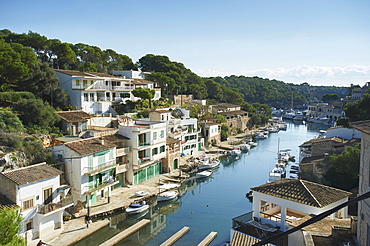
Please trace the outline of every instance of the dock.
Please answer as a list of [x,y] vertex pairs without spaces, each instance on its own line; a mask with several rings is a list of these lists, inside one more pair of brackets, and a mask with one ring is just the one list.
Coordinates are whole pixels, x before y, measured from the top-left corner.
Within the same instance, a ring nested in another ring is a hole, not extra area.
[[217,237],[218,233],[216,232],[212,232],[197,245],[199,246],[207,246]]
[[185,226],[172,236],[164,242],[161,244],[159,245],[162,246],[170,246],[172,245],[177,241],[190,230],[190,228]]
[[150,223],[150,220],[146,219],[143,219],[132,226],[121,232],[105,242],[99,245],[102,246],[109,246],[117,244],[125,238],[129,236],[137,231],[146,225]]

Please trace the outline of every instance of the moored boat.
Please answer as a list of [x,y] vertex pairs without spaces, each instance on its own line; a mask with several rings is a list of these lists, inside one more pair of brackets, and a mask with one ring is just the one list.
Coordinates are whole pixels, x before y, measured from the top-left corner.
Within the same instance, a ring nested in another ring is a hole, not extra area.
[[201,172],[200,172],[196,174],[196,177],[199,178],[204,178],[208,177],[212,174],[212,170],[206,170]]
[[202,170],[211,169],[216,167],[220,165],[220,160],[216,158],[214,158],[210,159],[207,163],[208,164],[202,164],[198,166],[198,170]]
[[149,205],[144,201],[140,203],[134,203],[129,205],[125,210],[128,214],[132,214],[139,213],[143,212],[149,209]]
[[171,191],[166,191],[161,193],[157,195],[157,200],[158,202],[171,200],[176,198],[178,196],[178,192],[177,190],[173,190]]
[[149,194],[149,192],[141,191],[139,191],[135,193],[135,195],[140,197],[145,196]]

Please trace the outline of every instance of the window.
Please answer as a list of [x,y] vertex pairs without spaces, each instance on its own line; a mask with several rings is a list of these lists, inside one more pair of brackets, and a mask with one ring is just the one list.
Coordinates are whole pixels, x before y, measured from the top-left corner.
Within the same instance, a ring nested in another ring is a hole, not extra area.
[[87,88],[87,80],[83,80],[83,88]]
[[76,86],[80,86],[80,80],[76,80]]
[[31,219],[25,222],[26,228],[27,231],[33,229],[33,219]]
[[164,138],[164,130],[162,130],[160,134],[160,138]]
[[48,204],[52,202],[52,197],[53,199],[52,194],[52,188],[47,188],[49,189],[45,189],[44,192],[44,205]]
[[158,153],[158,148],[153,148],[152,151],[152,155],[157,155]]
[[94,94],[95,93],[90,93],[90,101],[95,101]]
[[120,93],[120,97],[123,98],[130,98],[130,93]]
[[93,85],[94,83],[93,79],[92,81],[91,79],[90,84]]
[[156,140],[157,138],[157,132],[153,132],[153,140]]
[[109,153],[109,158],[112,159],[113,159],[113,151],[112,149]]
[[33,207],[34,205],[34,203],[33,198],[28,200],[23,201],[23,210],[25,210]]
[[88,170],[91,171],[93,170],[93,156],[88,156]]
[[160,153],[166,152],[165,151],[165,145],[164,145],[160,147]]
[[88,93],[84,93],[84,101],[87,102],[88,102]]

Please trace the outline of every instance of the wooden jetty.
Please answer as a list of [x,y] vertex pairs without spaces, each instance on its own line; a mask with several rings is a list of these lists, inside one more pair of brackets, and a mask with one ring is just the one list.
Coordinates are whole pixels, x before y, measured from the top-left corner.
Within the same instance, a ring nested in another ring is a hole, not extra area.
[[160,245],[161,246],[170,246],[172,245],[177,241],[190,230],[190,228],[185,226],[186,227],[184,227]]
[[146,225],[150,223],[150,220],[146,219],[143,219],[132,226],[121,232],[100,245],[101,246],[109,246],[117,244],[125,238],[129,236],[137,231]]
[[206,246],[208,245],[217,237],[218,233],[216,232],[212,232],[197,245],[199,246]]

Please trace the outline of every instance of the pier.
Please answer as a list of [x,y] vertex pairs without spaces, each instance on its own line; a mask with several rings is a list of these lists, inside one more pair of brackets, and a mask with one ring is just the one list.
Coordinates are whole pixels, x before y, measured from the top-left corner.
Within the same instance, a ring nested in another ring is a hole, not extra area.
[[207,235],[207,237],[202,240],[198,245],[199,246],[207,246],[217,237],[218,233],[216,232],[211,232],[211,233]]
[[191,229],[188,227],[184,227],[176,233],[160,245],[161,246],[170,246],[172,245],[188,232]]
[[125,238],[129,236],[137,231],[151,222],[147,219],[143,219],[137,223],[121,232],[105,242],[99,245],[102,246],[109,246],[117,244]]

